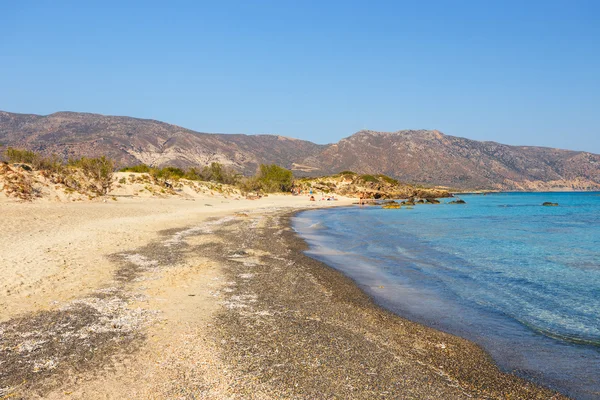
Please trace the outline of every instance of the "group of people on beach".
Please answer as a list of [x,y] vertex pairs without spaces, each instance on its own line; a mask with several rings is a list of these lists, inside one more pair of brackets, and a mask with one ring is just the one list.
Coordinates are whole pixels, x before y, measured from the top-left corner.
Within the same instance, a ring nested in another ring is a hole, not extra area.
[[[295,187],[291,189],[291,194],[294,196],[308,194],[309,196],[309,201],[316,201],[315,194],[317,193],[310,189],[308,190],[302,189],[298,187]],[[325,195],[322,191],[321,196],[322,196],[320,200],[318,201],[337,201],[338,199],[334,196],[332,195],[325,197]]]
[[[291,193],[293,196],[304,195],[309,195],[309,201],[316,201],[315,195],[317,195],[316,191],[313,191],[313,189],[303,189],[299,187],[294,187],[291,189]],[[359,206],[366,205],[369,197],[366,192],[359,192]],[[325,193],[321,192],[321,197],[319,201],[337,201],[338,199],[333,195],[325,196]]]
[[[338,199],[333,196],[329,196],[327,197],[323,197],[319,200],[322,201],[337,201]],[[310,201],[316,201],[315,196],[311,194],[309,198]]]

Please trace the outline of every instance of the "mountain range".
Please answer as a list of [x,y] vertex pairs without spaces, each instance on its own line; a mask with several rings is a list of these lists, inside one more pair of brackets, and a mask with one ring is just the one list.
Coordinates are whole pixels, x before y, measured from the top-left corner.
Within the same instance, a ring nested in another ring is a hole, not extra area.
[[327,175],[349,170],[362,174],[385,174],[408,183],[464,189],[530,190],[600,190],[600,155],[587,152],[528,146],[514,146],[491,142],[485,142],[447,135],[435,130],[404,130],[393,132],[360,131],[335,143],[326,145],[275,135],[212,134],[199,132],[154,120],[84,113],[60,112],[49,115],[19,114],[0,111],[0,144],[37,151],[48,155],[53,153],[65,158],[106,155],[116,160],[122,166],[142,163],[154,166],[203,166],[215,161],[236,169],[245,174],[253,174],[261,163],[273,163],[292,169],[296,175],[312,176]]

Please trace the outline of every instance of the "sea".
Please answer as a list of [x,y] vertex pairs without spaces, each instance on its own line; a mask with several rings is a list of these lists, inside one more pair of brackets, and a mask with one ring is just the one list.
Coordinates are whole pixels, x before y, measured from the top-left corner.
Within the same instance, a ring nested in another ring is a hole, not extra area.
[[[309,244],[308,255],[329,265],[350,277],[380,305],[403,317],[476,342],[490,354],[500,368],[577,399],[600,399],[600,192],[568,193],[497,193],[485,195],[459,195],[467,204],[448,204],[452,199],[440,199],[442,204],[386,209],[376,206],[358,206],[305,211],[296,215],[292,226]],[[541,206],[545,202],[557,202],[559,206]]]

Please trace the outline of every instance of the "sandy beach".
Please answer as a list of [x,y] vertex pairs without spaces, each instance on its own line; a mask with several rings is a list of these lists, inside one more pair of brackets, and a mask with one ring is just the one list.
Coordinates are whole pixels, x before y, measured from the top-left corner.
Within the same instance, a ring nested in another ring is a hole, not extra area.
[[471,342],[407,321],[379,308],[348,279],[336,271],[302,254],[306,244],[289,228],[289,217],[295,211],[308,208],[350,205],[354,199],[310,202],[306,196],[272,195],[255,201],[206,195],[193,198],[120,198],[116,201],[22,203],[0,199],[3,228],[0,242],[2,279],[0,283],[0,398],[154,399],[241,398],[267,399],[284,398],[424,398],[439,399],[484,398],[557,399],[563,397],[498,370],[488,356]]

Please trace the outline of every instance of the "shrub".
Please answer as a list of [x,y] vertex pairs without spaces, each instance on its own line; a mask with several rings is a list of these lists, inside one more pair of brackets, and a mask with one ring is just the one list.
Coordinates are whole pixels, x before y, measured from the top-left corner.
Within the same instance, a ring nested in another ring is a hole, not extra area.
[[376,176],[381,179],[390,184],[394,185],[398,185],[399,183],[399,181],[388,176],[381,174]]
[[221,164],[213,161],[210,165],[204,168],[201,174],[204,180],[208,181],[212,181],[225,184],[235,184],[239,180],[239,176],[231,169],[226,167]]
[[337,174],[339,175],[357,175],[356,173],[352,171],[346,170],[347,171],[342,171]]
[[159,170],[158,175],[167,179],[179,180],[180,179],[185,175],[185,173],[182,169],[175,167],[164,167],[163,169]]
[[28,174],[22,172],[11,168],[8,164],[0,163],[0,175],[3,175],[4,179],[4,185],[0,190],[2,190],[9,196],[18,198],[25,201],[30,201],[37,197],[40,197],[40,192],[34,188],[33,181]]
[[17,149],[10,147],[5,150],[4,154],[6,159],[9,163],[24,163],[33,165],[41,157],[33,151]]
[[54,154],[49,157],[39,157],[36,164],[34,164],[34,168],[41,170],[45,170],[51,173],[58,174],[63,174],[65,171],[65,166],[64,161],[60,157]]
[[217,162],[213,162],[209,166],[205,166],[202,170],[195,168],[183,169],[175,167],[169,166],[162,168],[153,168],[144,164],[122,168],[120,172],[149,173],[155,180],[164,184],[169,180],[177,180],[182,179],[201,181],[211,181],[226,184],[235,184],[240,177],[234,171]]
[[151,169],[148,165],[144,164],[140,164],[134,166],[122,168],[119,172],[124,172],[143,173],[148,173],[152,170]]
[[375,176],[371,175],[361,175],[360,177],[363,181],[367,182],[371,182],[376,183],[379,181]]
[[150,174],[154,180],[154,181],[159,183],[165,186],[172,186],[167,182],[170,180],[178,181],[180,179],[184,177],[185,173],[182,169],[175,167],[165,167],[161,169],[153,168],[150,170]]
[[186,171],[185,170],[185,174],[183,178],[189,180],[194,180],[196,181],[203,180],[203,175],[199,171],[194,168],[191,168]]
[[261,191],[262,187],[261,182],[255,177],[244,177],[237,182],[237,186],[240,190],[243,195],[245,195],[251,192],[257,192]]
[[261,164],[256,178],[257,178],[261,185],[262,189],[266,192],[286,192],[291,189],[293,180],[293,175],[291,171],[274,164],[269,165]]
[[103,156],[99,158],[89,158],[83,157],[78,160],[71,160],[70,164],[75,167],[80,168],[81,172],[91,181],[90,189],[98,195],[106,195],[108,191],[109,191],[113,181],[114,161]]
[[224,177],[223,174],[224,174],[223,167],[220,163],[212,162],[210,166],[204,167],[202,175],[203,175],[205,180],[209,181],[222,182]]
[[43,171],[47,171],[51,173],[61,173],[64,169],[64,162],[60,157],[54,154],[49,157],[44,157],[41,155],[32,151],[9,147],[4,151],[4,156],[9,163],[19,163],[26,164],[31,167],[31,169]]

